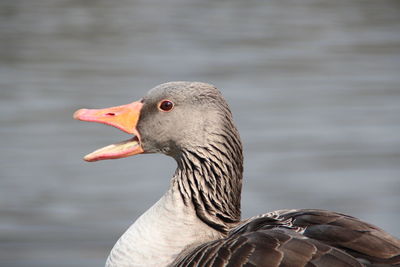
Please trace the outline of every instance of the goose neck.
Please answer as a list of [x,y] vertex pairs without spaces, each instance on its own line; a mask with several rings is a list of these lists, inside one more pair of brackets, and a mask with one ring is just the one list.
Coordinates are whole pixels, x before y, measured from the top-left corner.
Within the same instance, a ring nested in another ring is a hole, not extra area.
[[236,150],[227,143],[217,143],[215,142],[207,146],[188,149],[182,152],[180,159],[178,161],[178,167],[175,176],[181,195],[185,205],[193,206],[198,217],[205,223],[211,227],[222,233],[227,233],[230,227],[240,221],[240,205],[242,181],[242,174],[243,170],[242,163],[243,162],[240,142],[238,142]]

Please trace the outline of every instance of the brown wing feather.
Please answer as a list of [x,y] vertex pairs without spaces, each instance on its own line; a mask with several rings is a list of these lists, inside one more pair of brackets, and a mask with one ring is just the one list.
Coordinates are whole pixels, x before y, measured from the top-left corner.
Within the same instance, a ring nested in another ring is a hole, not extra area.
[[226,238],[203,244],[180,256],[172,266],[251,266],[264,267],[305,266],[309,267],[330,266],[363,266],[362,262],[368,265],[378,264],[375,266],[400,266],[400,240],[388,234],[376,226],[366,223],[353,217],[338,213],[320,210],[303,209],[305,210],[283,210],[265,214],[250,219],[233,229]]
[[357,267],[362,266],[358,261],[346,253],[318,241],[307,238],[291,230],[283,229],[261,229],[257,231],[231,235],[226,238],[204,244],[198,247],[176,262],[173,266],[199,266],[228,267],[254,266],[261,267],[309,266],[320,267],[330,266]]
[[314,239],[343,250],[352,255],[358,258],[366,259],[371,263],[378,264],[378,263],[395,265],[400,263],[400,240],[392,236],[375,226],[350,216],[338,213],[323,210],[303,209],[301,210],[285,210],[264,214],[248,221],[248,222],[233,230],[235,234],[248,231],[256,231],[262,229],[269,229],[279,227],[289,228],[301,233],[305,236]]

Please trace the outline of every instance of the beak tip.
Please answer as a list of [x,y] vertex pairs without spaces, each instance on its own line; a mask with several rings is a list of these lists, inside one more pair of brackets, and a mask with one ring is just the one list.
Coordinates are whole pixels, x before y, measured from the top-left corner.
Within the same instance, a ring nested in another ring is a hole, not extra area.
[[77,120],[81,120],[84,113],[85,114],[87,111],[87,109],[80,109],[76,111],[75,111],[73,115],[73,118]]
[[93,162],[97,160],[92,159],[94,158],[89,157],[89,155],[85,156],[83,159],[87,162]]

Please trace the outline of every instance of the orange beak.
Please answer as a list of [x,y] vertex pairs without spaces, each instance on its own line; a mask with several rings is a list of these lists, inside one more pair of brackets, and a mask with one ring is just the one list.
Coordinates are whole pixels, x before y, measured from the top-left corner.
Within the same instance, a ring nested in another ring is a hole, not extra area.
[[126,105],[102,109],[80,109],[73,114],[74,119],[85,121],[103,123],[117,128],[127,133],[135,135],[134,137],[128,140],[101,148],[85,156],[84,159],[91,162],[100,160],[121,158],[143,153],[144,151],[140,143],[140,135],[136,127],[140,116],[140,112],[143,105],[141,102],[137,101]]

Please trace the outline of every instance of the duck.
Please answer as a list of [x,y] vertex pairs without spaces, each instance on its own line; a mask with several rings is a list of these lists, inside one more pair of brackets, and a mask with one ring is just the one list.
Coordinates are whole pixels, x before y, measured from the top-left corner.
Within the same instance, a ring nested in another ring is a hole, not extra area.
[[106,267],[161,266],[245,266],[280,267],[315,266],[400,266],[400,240],[374,225],[351,216],[336,212],[316,209],[289,209],[273,211],[242,220],[240,207],[243,172],[243,153],[241,140],[229,107],[221,93],[215,86],[206,83],[180,81],[164,83],[153,88],[140,100],[124,105],[102,109],[79,109],[72,115],[77,120],[101,123],[112,126],[131,135],[130,139],[101,148],[85,156],[84,160],[91,162],[109,159],[117,159],[142,154],[161,153],[175,159],[177,166],[170,178],[170,186],[164,195],[132,224],[114,245],[106,261]]

